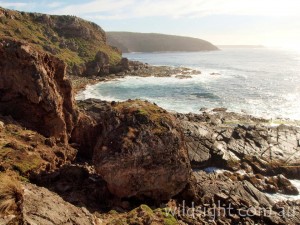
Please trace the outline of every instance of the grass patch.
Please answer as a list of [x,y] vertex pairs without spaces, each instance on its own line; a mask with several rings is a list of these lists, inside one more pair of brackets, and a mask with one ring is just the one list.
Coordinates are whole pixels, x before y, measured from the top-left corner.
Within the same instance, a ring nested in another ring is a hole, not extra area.
[[126,114],[130,116],[135,116],[137,119],[141,124],[145,124],[152,125],[152,132],[158,135],[169,130],[169,126],[172,126],[173,122],[171,116],[163,109],[153,104],[146,101],[138,100],[129,100],[129,101],[117,103],[114,107],[116,110],[122,114]]
[[14,173],[0,173],[0,215],[5,215],[18,213],[19,212],[23,197],[23,190],[20,182],[17,177]]

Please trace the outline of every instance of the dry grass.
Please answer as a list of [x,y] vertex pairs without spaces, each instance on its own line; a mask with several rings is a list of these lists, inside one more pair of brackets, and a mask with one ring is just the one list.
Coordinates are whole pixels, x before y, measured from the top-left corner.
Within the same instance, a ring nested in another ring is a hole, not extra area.
[[18,179],[16,174],[11,172],[6,172],[8,173],[0,173],[0,215],[17,214],[20,210],[20,206],[22,202],[23,196],[23,190],[20,182]]

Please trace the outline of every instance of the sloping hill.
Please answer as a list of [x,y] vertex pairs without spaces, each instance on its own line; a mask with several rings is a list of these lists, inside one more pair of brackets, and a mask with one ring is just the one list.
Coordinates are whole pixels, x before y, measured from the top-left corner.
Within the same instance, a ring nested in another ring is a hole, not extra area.
[[74,16],[56,16],[37,13],[28,13],[5,9],[0,7],[0,38],[11,38],[28,42],[41,50],[48,52],[65,61],[69,66],[70,71],[76,72],[77,69],[79,74],[85,64],[95,59],[96,54],[100,51],[107,55],[111,64],[115,64],[119,62],[121,58],[121,54],[117,49],[110,46],[106,43],[106,35],[103,29],[94,23],[82,19]]
[[124,52],[149,52],[172,51],[207,51],[218,50],[218,48],[209,42],[204,40],[195,38],[179,36],[161,34],[151,33],[143,33],[121,32],[107,32],[108,43],[113,46],[118,48]]

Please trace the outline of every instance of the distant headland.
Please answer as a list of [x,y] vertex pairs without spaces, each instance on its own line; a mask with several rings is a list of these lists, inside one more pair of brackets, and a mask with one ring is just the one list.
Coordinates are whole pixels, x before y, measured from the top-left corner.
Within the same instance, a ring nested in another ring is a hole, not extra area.
[[144,33],[122,32],[107,32],[107,36],[108,44],[115,46],[120,49],[125,53],[132,52],[148,52],[183,51],[207,51],[220,50],[216,46],[207,41],[201,39],[188,37],[179,36],[162,34],[152,33]]

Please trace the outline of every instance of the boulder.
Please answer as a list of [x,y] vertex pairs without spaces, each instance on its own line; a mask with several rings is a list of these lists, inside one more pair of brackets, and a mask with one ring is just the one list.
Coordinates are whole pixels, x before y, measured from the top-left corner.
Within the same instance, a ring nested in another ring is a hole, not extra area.
[[[124,103],[108,103],[97,100],[88,100],[84,102],[79,102],[79,106],[85,109],[86,113],[98,123],[97,125],[87,126],[81,125],[86,128],[75,127],[74,142],[80,132],[84,137],[89,131],[96,137],[90,140],[90,146],[94,146],[93,151],[93,161],[96,170],[103,178],[107,182],[110,192],[121,198],[126,197],[133,197],[141,199],[148,198],[159,201],[168,199],[180,192],[187,184],[190,174],[190,166],[184,142],[182,133],[174,117],[158,106],[139,100],[123,102]],[[80,150],[85,151],[83,146]]]
[[74,108],[74,102],[71,87],[71,83],[65,78],[66,70],[66,66],[64,62],[52,56],[38,50],[26,43],[8,39],[0,41],[0,113],[4,115],[10,115],[16,120],[20,122],[26,127],[37,131],[47,137],[55,137],[58,141],[66,143],[73,128],[74,124],[77,120],[77,112]]
[[85,76],[99,76],[108,75],[109,73],[109,58],[107,54],[101,51],[99,51],[96,55],[94,60],[87,63],[86,65],[86,69],[84,73]]
[[122,58],[120,62],[116,65],[110,67],[110,71],[111,75],[113,73],[120,73],[126,71],[128,71],[130,69],[129,66],[129,60],[126,58]]

